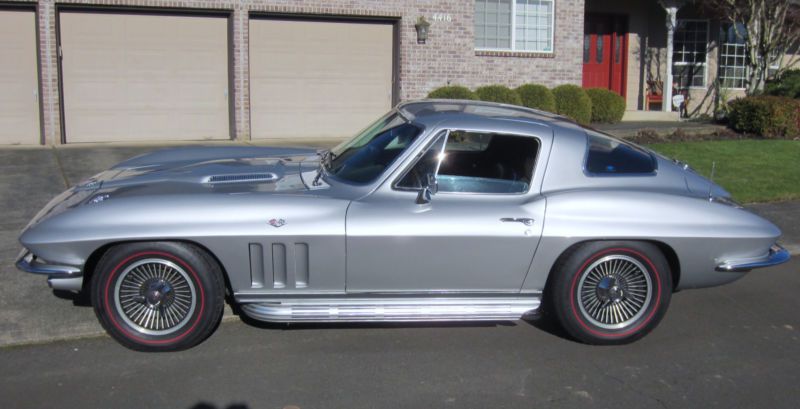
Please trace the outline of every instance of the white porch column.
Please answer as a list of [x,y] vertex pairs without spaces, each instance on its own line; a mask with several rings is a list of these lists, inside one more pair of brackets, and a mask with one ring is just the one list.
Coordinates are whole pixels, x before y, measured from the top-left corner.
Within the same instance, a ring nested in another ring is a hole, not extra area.
[[673,66],[673,48],[674,34],[677,23],[676,22],[678,7],[671,5],[665,8],[667,12],[667,20],[666,25],[667,31],[666,80],[663,85],[663,92],[664,100],[662,107],[665,112],[669,112],[672,111],[672,106],[673,74],[672,70]]

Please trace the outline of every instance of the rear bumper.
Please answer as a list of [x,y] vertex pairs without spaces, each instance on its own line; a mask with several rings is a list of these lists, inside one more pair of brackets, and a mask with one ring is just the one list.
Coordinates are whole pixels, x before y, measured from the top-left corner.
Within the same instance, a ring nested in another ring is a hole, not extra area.
[[17,268],[22,271],[39,275],[46,275],[48,278],[48,284],[51,288],[59,290],[76,291],[80,291],[83,283],[83,275],[81,269],[77,267],[50,264],[38,258],[27,250],[23,250],[15,263]]
[[725,272],[746,272],[758,268],[768,267],[784,263],[790,260],[791,257],[789,251],[777,244],[774,244],[770,249],[767,255],[762,257],[745,259],[725,261],[716,266],[716,271]]

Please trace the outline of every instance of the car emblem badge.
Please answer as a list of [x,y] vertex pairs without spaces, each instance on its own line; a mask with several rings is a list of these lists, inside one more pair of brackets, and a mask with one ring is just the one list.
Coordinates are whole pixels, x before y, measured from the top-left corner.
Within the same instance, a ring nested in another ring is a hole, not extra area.
[[276,228],[278,228],[286,224],[286,221],[283,219],[272,219],[267,223],[272,226]]

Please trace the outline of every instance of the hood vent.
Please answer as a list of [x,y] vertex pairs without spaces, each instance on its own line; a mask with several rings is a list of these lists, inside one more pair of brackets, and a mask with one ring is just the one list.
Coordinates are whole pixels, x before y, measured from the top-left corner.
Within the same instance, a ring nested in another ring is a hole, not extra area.
[[279,178],[276,174],[267,172],[268,173],[256,173],[238,174],[216,175],[208,177],[205,183],[214,184],[248,183],[261,183],[277,181]]

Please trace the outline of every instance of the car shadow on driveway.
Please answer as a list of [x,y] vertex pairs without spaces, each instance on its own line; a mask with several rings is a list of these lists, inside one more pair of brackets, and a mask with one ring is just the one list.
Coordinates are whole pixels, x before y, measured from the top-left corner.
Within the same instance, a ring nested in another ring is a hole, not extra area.
[[245,404],[232,404],[225,406],[218,406],[211,404],[207,402],[202,402],[192,405],[190,409],[249,409],[249,406]]
[[558,323],[555,318],[545,314],[541,314],[529,319],[523,319],[521,321],[551,335],[567,341],[576,342]]
[[54,296],[60,299],[72,301],[73,306],[84,307],[91,307],[92,305],[90,297],[88,292],[84,291],[77,293],[71,291],[59,290],[52,290]]

